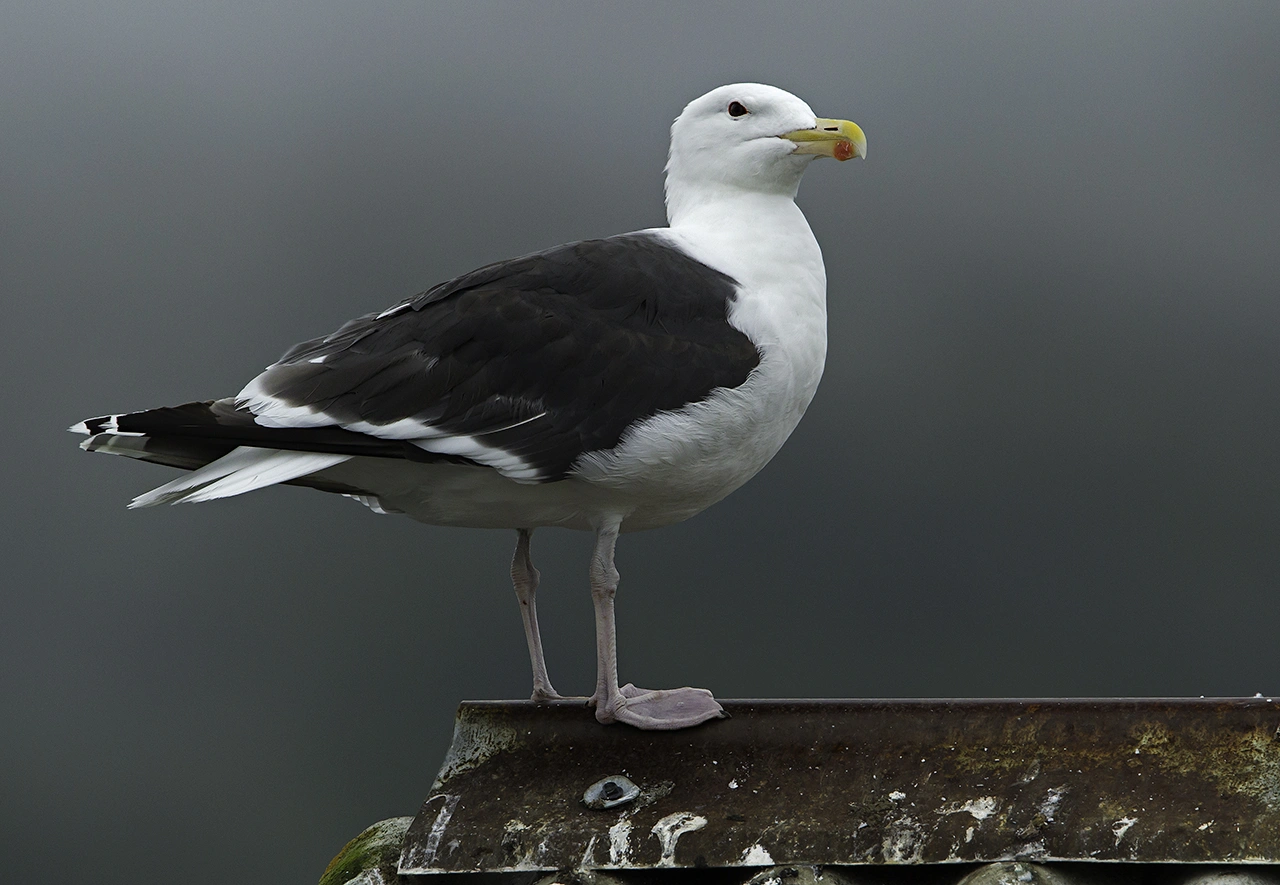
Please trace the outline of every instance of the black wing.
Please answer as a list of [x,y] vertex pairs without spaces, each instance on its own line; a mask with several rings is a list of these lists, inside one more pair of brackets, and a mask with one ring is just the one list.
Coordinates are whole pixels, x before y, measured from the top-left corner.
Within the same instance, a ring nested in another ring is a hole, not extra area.
[[759,353],[746,335],[728,324],[727,313],[738,287],[732,278],[704,265],[649,233],[575,243],[483,268],[436,287],[389,310],[356,319],[329,336],[298,345],[254,381],[249,405],[255,412],[293,415],[308,425],[353,426],[374,436],[412,437],[416,421],[430,440],[414,439],[418,445],[487,464],[486,451],[517,456],[528,468],[519,478],[541,481],[561,480],[581,453],[616,447],[627,427],[642,419],[704,399],[715,389],[739,387],[759,362]]

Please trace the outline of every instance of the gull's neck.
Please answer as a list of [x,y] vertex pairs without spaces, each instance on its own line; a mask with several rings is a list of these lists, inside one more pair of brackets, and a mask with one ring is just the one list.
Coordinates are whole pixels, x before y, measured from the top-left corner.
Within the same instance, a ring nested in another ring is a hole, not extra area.
[[825,294],[825,276],[820,249],[804,216],[794,201],[795,189],[783,193],[752,190],[720,184],[699,183],[697,187],[668,187],[668,212],[671,235],[691,247],[690,251],[702,260],[747,284],[795,283],[797,273],[813,282],[808,288],[820,297]]
[[717,207],[763,208],[778,203],[794,203],[804,166],[770,171],[785,172],[755,180],[753,187],[707,178],[688,178],[675,167],[674,160],[668,167],[664,187],[668,221],[673,228],[715,211]]

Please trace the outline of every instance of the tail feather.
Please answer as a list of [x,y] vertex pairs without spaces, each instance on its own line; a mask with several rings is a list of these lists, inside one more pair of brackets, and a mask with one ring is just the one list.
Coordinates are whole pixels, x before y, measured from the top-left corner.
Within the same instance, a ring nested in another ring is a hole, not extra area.
[[371,492],[315,474],[357,456],[423,462],[441,461],[470,463],[463,457],[427,452],[405,440],[386,440],[334,426],[310,428],[274,428],[257,424],[254,415],[227,399],[91,418],[68,429],[87,436],[80,446],[87,451],[114,454],[193,471],[134,499],[131,508],[146,507],[164,503],[193,502],[232,496],[272,484],[300,485],[354,497],[372,507],[378,502]]
[[94,434],[81,442],[80,447],[86,451],[118,455],[186,470],[196,470],[227,454],[234,446],[213,441],[185,438],[150,437],[142,434],[104,433]]
[[468,460],[459,456],[429,452],[407,440],[383,439],[333,425],[320,427],[280,428],[258,424],[252,413],[235,405],[230,398],[88,419],[68,429],[72,432],[88,435],[91,441],[84,446],[91,451],[104,450],[95,440],[101,436],[178,440],[203,443],[206,449],[221,446],[224,453],[237,446],[250,446],[269,449],[392,458],[428,462],[442,461],[463,462]]
[[293,480],[349,460],[349,455],[284,451],[242,446],[215,461],[135,498],[128,507],[132,509],[168,503],[199,502],[238,495],[263,487]]

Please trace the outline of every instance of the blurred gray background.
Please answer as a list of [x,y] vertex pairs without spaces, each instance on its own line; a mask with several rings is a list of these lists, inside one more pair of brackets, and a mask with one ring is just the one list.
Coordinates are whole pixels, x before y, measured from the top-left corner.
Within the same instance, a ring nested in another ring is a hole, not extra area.
[[[757,480],[687,524],[624,538],[619,548],[621,675],[644,685],[708,685],[722,697],[849,696],[1247,695],[1280,691],[1280,160],[1280,4],[554,4],[37,2],[0,10],[0,291],[4,294],[5,574],[0,606],[0,832],[5,880],[121,883],[180,876],[185,883],[314,881],[343,842],[377,819],[416,811],[439,765],[459,699],[526,697],[529,668],[507,570],[513,533],[433,529],[303,489],[278,488],[208,505],[125,511],[129,498],[171,477],[167,469],[81,453],[63,428],[88,416],[228,395],[289,346],[480,264],[576,239],[660,224],[667,126],[688,100],[725,81],[763,80],[797,92],[820,114],[857,120],[870,139],[867,162],[813,166],[799,197],[827,257],[831,347],[824,384],[798,433]],[[545,530],[534,539],[550,671],[560,690],[586,693],[594,679],[586,536]]]

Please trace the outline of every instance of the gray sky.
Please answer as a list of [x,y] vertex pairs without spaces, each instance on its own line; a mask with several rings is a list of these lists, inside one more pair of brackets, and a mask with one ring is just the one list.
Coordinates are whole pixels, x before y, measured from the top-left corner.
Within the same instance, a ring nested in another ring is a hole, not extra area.
[[[1233,695],[1280,691],[1280,367],[1280,164],[1280,6],[1274,3],[541,5],[57,3],[45,0],[0,11],[0,291],[5,292],[6,588],[0,599],[0,825],[14,882],[47,874],[48,863],[104,883],[137,881],[138,868],[176,870],[191,884],[317,877],[341,844],[375,819],[415,812],[439,764],[459,699],[526,696],[529,670],[506,570],[513,536],[425,527],[306,490],[275,489],[216,504],[126,512],[127,500],[171,476],[165,469],[81,453],[63,427],[89,416],[230,394],[289,346],[477,265],[565,241],[659,224],[667,125],[688,100],[721,83],[756,79],[796,91],[820,114],[855,119],[869,136],[867,162],[814,165],[799,197],[827,257],[831,347],[823,388],[790,444],[754,482],[690,523],[622,539],[618,553],[621,675],[644,685],[708,685],[721,696]],[[560,690],[588,692],[594,668],[584,535],[546,531],[534,538],[549,665]]]

